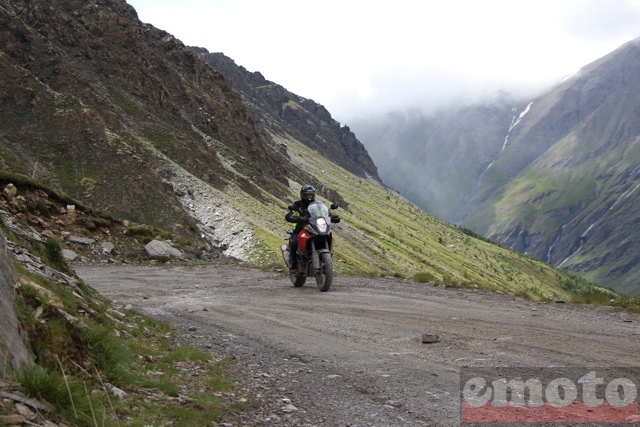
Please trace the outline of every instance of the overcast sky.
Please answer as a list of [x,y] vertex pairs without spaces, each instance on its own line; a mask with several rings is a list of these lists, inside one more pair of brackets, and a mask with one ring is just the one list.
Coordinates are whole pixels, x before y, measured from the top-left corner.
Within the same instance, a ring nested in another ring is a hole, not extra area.
[[259,71],[268,79],[303,97],[310,98],[325,106],[336,119],[343,122],[360,114],[385,112],[393,109],[420,106],[427,108],[486,94],[500,88],[511,91],[534,91],[550,85],[640,35],[640,0],[375,0],[127,0],[137,11],[140,19],[172,34],[188,45],[204,47],[211,52],[222,52],[250,71]]

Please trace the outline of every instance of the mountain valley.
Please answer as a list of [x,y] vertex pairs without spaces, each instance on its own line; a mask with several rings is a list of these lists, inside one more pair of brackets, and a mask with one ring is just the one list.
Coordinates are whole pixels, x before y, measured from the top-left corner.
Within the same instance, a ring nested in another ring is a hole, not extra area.
[[549,91],[532,100],[514,99],[505,94],[477,104],[453,108],[426,116],[419,112],[390,114],[383,118],[364,119],[351,124],[380,167],[380,175],[387,184],[397,189],[427,211],[448,222],[469,228],[512,249],[532,256],[627,294],[637,295],[640,291],[640,254],[634,242],[639,231],[637,221],[640,199],[638,184],[640,128],[638,118],[640,93],[640,39],[635,39],[597,61],[584,67]]

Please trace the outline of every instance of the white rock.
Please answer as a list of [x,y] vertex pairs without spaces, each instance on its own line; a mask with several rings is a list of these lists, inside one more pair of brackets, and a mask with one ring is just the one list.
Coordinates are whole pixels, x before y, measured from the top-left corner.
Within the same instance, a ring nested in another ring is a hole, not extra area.
[[284,406],[283,405],[282,412],[287,413],[289,413],[294,412],[299,410],[297,407],[292,404],[288,404]]
[[123,399],[127,394],[126,392],[108,383],[104,384],[111,394],[118,398]]
[[111,254],[115,246],[113,243],[109,242],[104,242],[101,244],[102,250],[102,252],[105,254]]
[[95,241],[94,239],[86,238],[75,236],[71,236],[67,238],[68,241],[85,245],[89,245],[94,243]]
[[151,259],[167,260],[173,257],[182,257],[182,252],[174,248],[168,243],[164,241],[154,240],[145,245],[145,250]]
[[75,252],[71,250],[66,249],[62,249],[62,255],[65,260],[69,261],[73,261],[78,258],[78,254]]

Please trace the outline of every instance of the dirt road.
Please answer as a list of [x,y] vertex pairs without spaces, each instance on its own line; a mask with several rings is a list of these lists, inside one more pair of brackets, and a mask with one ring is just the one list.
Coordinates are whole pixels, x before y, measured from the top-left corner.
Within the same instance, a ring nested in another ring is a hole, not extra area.
[[[540,304],[511,296],[472,290],[448,289],[396,279],[337,276],[329,293],[320,293],[313,282],[295,289],[283,274],[223,264],[206,267],[79,266],[75,269],[85,282],[119,304],[131,304],[140,312],[163,319],[187,334],[196,342],[220,354],[233,355],[265,396],[270,396],[268,411],[254,419],[256,425],[387,426],[458,425],[460,421],[459,373],[461,367],[503,366],[540,367],[556,366],[583,367],[640,367],[640,316],[607,308],[568,304]],[[424,333],[441,335],[438,343],[421,343]]]

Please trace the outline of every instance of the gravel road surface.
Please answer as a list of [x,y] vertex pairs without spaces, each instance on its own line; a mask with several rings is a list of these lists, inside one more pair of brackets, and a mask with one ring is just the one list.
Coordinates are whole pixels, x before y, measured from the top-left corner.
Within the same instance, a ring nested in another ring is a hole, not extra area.
[[[264,398],[264,407],[247,416],[246,425],[301,426],[453,426],[460,424],[460,369],[464,367],[640,367],[640,316],[606,307],[555,303],[542,304],[512,296],[475,290],[452,289],[390,278],[337,276],[329,293],[319,293],[312,278],[303,288],[294,288],[283,273],[220,263],[204,267],[92,265],[77,266],[76,271],[85,282],[119,305],[131,304],[139,311],[168,322],[188,340],[218,355],[232,355],[236,360],[246,385]],[[421,342],[423,334],[438,334],[439,342],[429,344]]]

